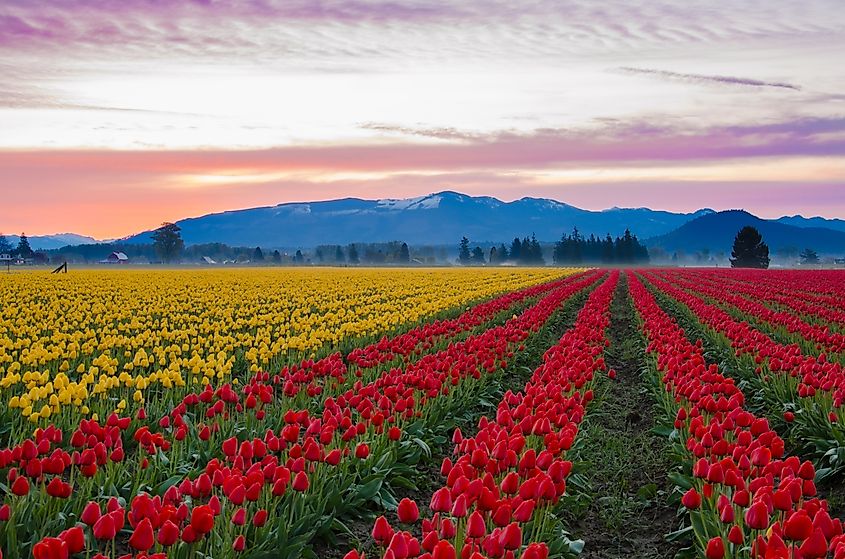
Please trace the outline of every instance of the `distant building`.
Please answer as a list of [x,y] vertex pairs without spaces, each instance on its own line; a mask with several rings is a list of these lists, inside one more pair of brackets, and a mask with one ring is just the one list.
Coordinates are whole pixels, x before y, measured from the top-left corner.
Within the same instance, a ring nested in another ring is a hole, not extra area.
[[202,256],[201,261],[202,264],[212,265],[216,265],[217,263],[216,261],[211,258],[207,256]]
[[104,259],[99,261],[99,263],[104,264],[123,264],[128,263],[129,259],[125,253],[116,251],[110,254]]

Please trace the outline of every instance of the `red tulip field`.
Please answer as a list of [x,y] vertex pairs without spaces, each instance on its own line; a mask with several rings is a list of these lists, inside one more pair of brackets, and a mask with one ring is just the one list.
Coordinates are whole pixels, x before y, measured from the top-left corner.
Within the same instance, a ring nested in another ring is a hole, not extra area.
[[[106,352],[86,361],[80,355],[106,342],[67,337],[53,350],[37,353],[9,315],[0,326],[0,558],[77,559],[159,558],[508,559],[656,557],[845,559],[845,271],[668,269],[582,270],[524,277],[514,284],[350,340],[328,341],[312,353],[288,351],[285,358],[261,361],[253,344],[225,374],[203,376],[191,343],[218,335],[204,323],[178,343],[157,342],[140,324],[120,330],[150,344],[144,352]],[[184,369],[169,376],[157,369],[173,352],[185,351]],[[230,351],[261,327],[257,322],[219,346],[220,355]],[[214,367],[229,358],[210,356]]]

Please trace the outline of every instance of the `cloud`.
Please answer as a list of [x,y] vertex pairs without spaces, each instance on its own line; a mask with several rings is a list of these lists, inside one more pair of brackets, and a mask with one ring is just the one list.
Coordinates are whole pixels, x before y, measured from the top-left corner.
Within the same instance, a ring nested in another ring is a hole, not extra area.
[[383,173],[435,171],[534,169],[591,164],[611,166],[658,162],[668,165],[694,161],[720,161],[748,158],[773,157],[845,157],[845,117],[817,117],[766,123],[687,129],[657,122],[614,123],[591,129],[540,129],[530,133],[501,132],[490,134],[459,133],[460,142],[415,143],[409,142],[293,146],[246,150],[179,150],[157,151],[81,150],[0,150],[0,180],[6,173],[29,172],[37,175],[39,168],[60,168],[73,173],[103,173],[127,171],[159,176],[222,173],[335,173],[340,172]]
[[651,69],[632,67],[621,67],[617,70],[630,74],[635,74],[652,76],[674,80],[710,84],[718,84],[732,86],[762,87],[786,89],[800,91],[801,87],[789,83],[765,81],[747,78],[715,75],[706,75]]
[[431,128],[423,128],[377,123],[362,123],[359,128],[370,130],[409,136],[416,136],[444,140],[456,140],[469,141],[478,140],[484,138],[481,134],[463,131],[451,127]]

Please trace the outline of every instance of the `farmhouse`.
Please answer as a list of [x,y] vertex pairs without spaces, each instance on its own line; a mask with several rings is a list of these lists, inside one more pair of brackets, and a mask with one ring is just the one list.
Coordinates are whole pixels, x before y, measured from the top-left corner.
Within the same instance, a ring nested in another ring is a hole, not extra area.
[[123,264],[128,263],[129,259],[127,255],[123,252],[115,251],[110,254],[104,259],[99,261],[99,263],[104,264]]

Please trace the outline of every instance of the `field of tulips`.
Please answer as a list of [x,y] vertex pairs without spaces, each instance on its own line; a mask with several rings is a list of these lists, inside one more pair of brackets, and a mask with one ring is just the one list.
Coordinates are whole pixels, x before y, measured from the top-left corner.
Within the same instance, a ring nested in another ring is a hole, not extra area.
[[[623,557],[595,547],[602,525],[579,522],[583,502],[605,503],[584,479],[602,463],[585,463],[583,447],[613,393],[608,387],[635,386],[654,411],[654,423],[642,427],[672,455],[652,487],[623,488],[637,498],[667,490],[657,506],[673,518],[671,533],[658,535],[666,549],[683,557],[845,559],[844,500],[835,496],[845,472],[845,273],[824,271],[477,269],[407,270],[255,270],[213,271],[82,271],[62,277],[25,273],[0,277],[0,559],[300,558],[363,559],[523,559]],[[639,352],[620,352],[616,345],[629,341]]]

